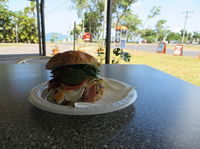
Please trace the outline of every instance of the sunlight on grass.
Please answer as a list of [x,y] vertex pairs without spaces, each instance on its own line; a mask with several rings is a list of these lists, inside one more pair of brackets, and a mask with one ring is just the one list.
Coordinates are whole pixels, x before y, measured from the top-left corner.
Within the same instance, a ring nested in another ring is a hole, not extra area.
[[140,51],[132,50],[126,50],[126,51],[131,53],[132,57],[130,63],[128,64],[145,64],[153,67],[170,74],[184,80],[189,82],[198,86],[200,86],[200,59],[191,57],[187,57],[175,56],[161,54],[153,53],[149,53]]
[[[135,50],[124,50],[124,52],[128,52],[131,54],[131,58],[130,62],[125,62],[122,60],[121,59],[120,64],[143,64],[148,65],[155,68],[172,75],[176,77],[186,81],[195,85],[200,86],[200,58],[193,57],[177,56],[168,55],[155,53],[151,53],[143,51]],[[86,50],[87,52],[92,53],[92,51],[95,53],[94,50],[90,50]],[[110,59],[111,61],[113,56],[114,56],[112,52],[110,56],[111,57]],[[96,57],[97,57],[97,55],[93,55]],[[104,63],[104,62],[105,61],[101,62]]]

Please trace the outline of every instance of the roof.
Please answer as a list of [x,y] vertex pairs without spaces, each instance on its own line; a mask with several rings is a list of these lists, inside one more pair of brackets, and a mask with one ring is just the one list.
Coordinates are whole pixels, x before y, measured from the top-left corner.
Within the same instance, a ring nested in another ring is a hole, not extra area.
[[129,29],[125,26],[116,26],[116,28],[114,29],[119,30],[125,30]]

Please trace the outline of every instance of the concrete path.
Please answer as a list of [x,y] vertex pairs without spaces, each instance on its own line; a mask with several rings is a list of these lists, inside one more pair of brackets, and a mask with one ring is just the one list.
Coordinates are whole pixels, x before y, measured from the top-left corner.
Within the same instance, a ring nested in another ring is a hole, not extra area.
[[[8,62],[12,63],[16,63],[21,60],[32,57],[39,56],[39,48],[38,44],[24,44],[26,45],[9,46],[1,46],[0,49],[0,63],[8,63]],[[59,46],[60,53],[61,52],[62,52],[72,49],[72,46],[68,45],[63,45]],[[54,47],[54,45],[47,45],[46,52],[47,56],[52,56],[52,50]]]

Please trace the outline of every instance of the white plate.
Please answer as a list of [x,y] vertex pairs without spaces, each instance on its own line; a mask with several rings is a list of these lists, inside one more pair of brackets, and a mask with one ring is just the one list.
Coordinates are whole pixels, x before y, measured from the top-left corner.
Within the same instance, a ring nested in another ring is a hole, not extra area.
[[55,113],[70,115],[86,115],[101,114],[111,112],[122,109],[128,106],[133,103],[136,99],[137,98],[137,94],[133,87],[123,82],[116,80],[107,78],[103,78],[105,79],[104,86],[105,87],[103,96],[97,101],[95,103],[91,103],[79,102],[75,103],[75,107],[71,107],[62,105],[55,104],[54,102],[47,100],[48,93],[47,90],[47,82],[42,83],[36,86],[32,89],[30,93],[29,100],[32,104],[41,109],[44,110]]

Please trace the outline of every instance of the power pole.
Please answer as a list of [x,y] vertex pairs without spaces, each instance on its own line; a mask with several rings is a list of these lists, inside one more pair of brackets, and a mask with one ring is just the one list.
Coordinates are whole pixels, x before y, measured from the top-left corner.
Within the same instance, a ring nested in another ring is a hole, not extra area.
[[85,20],[85,13],[83,13],[82,28],[82,40],[84,40],[83,36],[84,38],[84,28],[85,24],[84,26]]
[[76,22],[74,22],[74,38],[73,47],[73,51],[75,51],[75,46],[76,34]]
[[183,34],[182,39],[182,45],[184,42],[185,32],[186,24],[189,14],[190,13],[194,13],[191,11],[186,11],[182,13],[186,13],[184,24]]
[[16,43],[18,43],[18,24],[16,24],[15,27],[16,39]]

